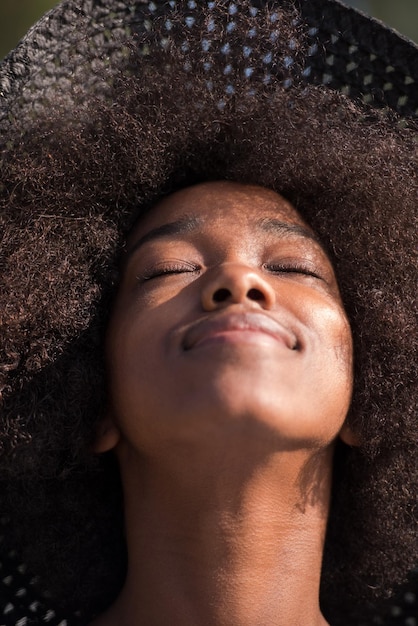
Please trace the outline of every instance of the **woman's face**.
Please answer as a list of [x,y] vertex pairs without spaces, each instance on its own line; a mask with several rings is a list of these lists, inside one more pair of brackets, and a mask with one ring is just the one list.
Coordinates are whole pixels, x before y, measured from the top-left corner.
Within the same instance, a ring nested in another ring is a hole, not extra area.
[[244,430],[250,440],[262,431],[277,449],[328,445],[339,434],[349,406],[352,387],[352,347],[350,329],[341,301],[332,265],[314,234],[291,205],[279,195],[263,188],[226,182],[214,182],[187,188],[166,198],[139,221],[128,239],[121,280],[108,332],[107,359],[110,390],[110,413],[124,440],[145,454],[154,454],[169,446],[207,446],[210,440],[237,441]]

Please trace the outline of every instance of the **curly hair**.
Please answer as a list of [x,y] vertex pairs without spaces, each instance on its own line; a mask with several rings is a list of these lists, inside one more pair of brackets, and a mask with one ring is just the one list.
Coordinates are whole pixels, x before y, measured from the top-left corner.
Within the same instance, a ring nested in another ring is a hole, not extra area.
[[[126,565],[121,494],[117,467],[112,456],[95,457],[90,451],[95,429],[106,407],[106,379],[103,354],[103,340],[112,297],[117,286],[118,262],[125,237],[135,221],[165,194],[198,182],[222,179],[265,186],[287,197],[319,236],[334,265],[354,338],[355,376],[353,397],[348,419],[362,442],[358,448],[337,445],[333,494],[323,568],[322,602],[325,615],[335,624],[344,624],[356,605],[364,618],[368,602],[391,593],[418,561],[417,512],[418,454],[416,316],[416,211],[418,159],[415,124],[400,121],[394,114],[368,108],[328,89],[303,84],[283,60],[287,51],[277,43],[274,77],[259,72],[248,78],[242,61],[236,59],[232,78],[224,73],[225,61],[219,53],[201,60],[197,51],[202,42],[178,22],[161,47],[162,25],[157,19],[153,31],[130,44],[131,55],[108,85],[107,98],[84,94],[82,103],[67,110],[58,103],[32,120],[23,134],[11,133],[2,140],[0,295],[1,352],[0,373],[2,511],[12,522],[8,531],[11,546],[19,544],[31,569],[40,575],[40,588],[47,589],[58,606],[90,616],[104,609],[121,589]],[[279,31],[303,50],[303,40],[292,11],[282,11]],[[260,55],[273,27],[266,8],[250,21],[266,33],[254,55]],[[250,19],[243,17],[234,35],[237,50]],[[187,39],[188,50],[177,44]]]

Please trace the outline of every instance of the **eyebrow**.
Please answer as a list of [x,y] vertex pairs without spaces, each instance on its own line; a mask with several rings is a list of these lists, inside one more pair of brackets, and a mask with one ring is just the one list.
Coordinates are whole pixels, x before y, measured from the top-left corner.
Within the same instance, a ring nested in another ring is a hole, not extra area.
[[[125,262],[147,242],[159,239],[170,238],[177,235],[181,235],[197,231],[204,222],[205,219],[187,215],[179,219],[159,226],[152,229],[138,239],[132,247],[127,249],[124,260]],[[315,233],[308,228],[298,224],[283,222],[280,220],[272,218],[265,218],[257,222],[257,228],[265,232],[271,233],[279,236],[294,235],[312,240],[323,249],[323,245]]]
[[203,219],[192,216],[185,216],[179,219],[154,228],[138,239],[133,246],[126,251],[125,259],[127,259],[146,243],[158,239],[170,238],[175,235],[180,235],[196,231],[203,223]]
[[285,222],[272,218],[264,218],[258,222],[258,227],[265,232],[272,233],[279,236],[294,235],[312,240],[324,250],[324,246],[314,231],[313,231],[307,227],[297,224]]

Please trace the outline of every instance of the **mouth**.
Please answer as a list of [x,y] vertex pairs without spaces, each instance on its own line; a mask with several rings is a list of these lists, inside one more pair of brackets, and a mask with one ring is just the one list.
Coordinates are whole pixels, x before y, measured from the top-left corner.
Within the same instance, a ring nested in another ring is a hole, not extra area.
[[290,350],[297,349],[297,339],[293,332],[271,317],[263,313],[252,312],[236,313],[231,313],[218,314],[215,318],[207,317],[192,324],[186,331],[182,345],[186,351],[208,343],[257,343],[266,339],[277,342]]

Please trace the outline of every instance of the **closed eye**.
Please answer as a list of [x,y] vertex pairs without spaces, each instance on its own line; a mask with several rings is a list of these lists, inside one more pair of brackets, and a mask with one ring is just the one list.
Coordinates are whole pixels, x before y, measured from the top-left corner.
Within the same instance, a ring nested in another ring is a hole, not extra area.
[[264,263],[263,268],[270,272],[277,274],[296,274],[308,276],[316,278],[320,280],[324,280],[322,275],[314,268],[307,264],[299,263],[291,262],[293,263]]
[[137,276],[137,280],[141,283],[145,282],[149,280],[166,276],[185,273],[192,273],[200,270],[200,266],[191,263],[174,261],[170,262],[162,262],[144,270],[144,272]]

